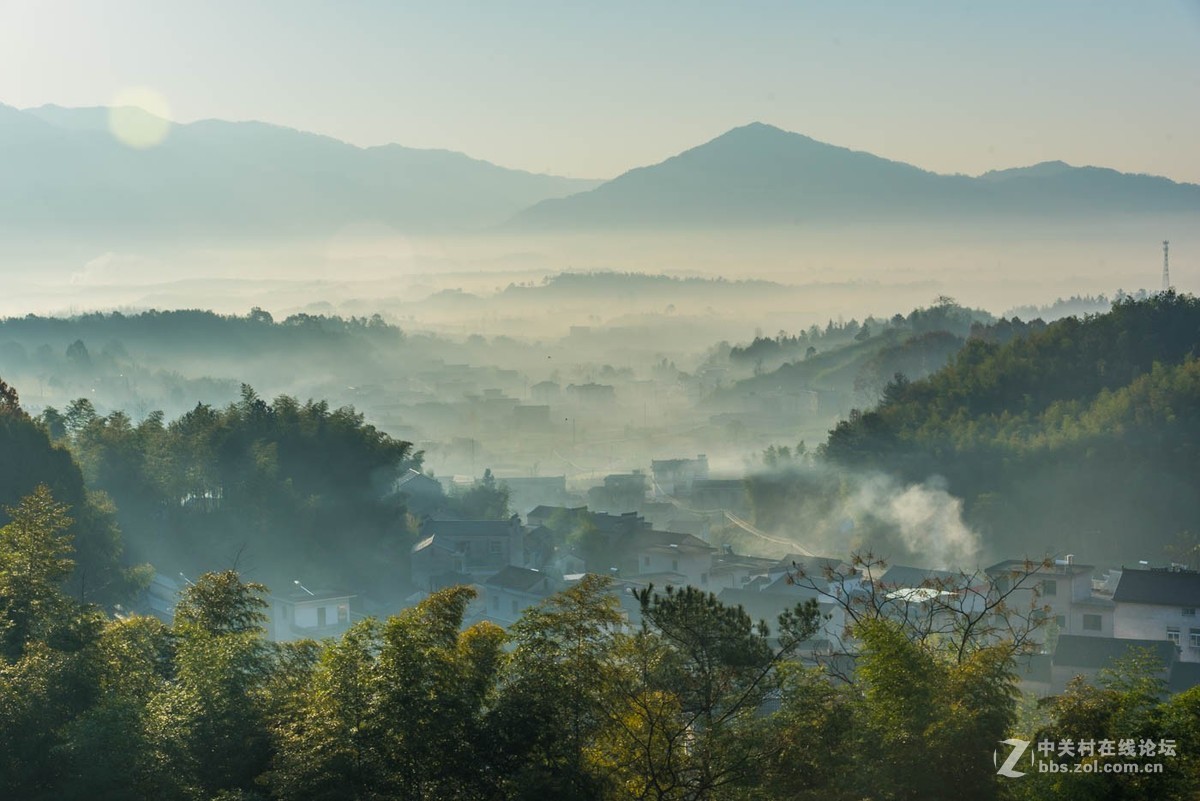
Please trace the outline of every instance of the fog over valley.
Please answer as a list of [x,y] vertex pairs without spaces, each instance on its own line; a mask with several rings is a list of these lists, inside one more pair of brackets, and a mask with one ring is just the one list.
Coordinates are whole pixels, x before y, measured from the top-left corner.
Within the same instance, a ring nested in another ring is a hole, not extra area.
[[1194,54],[1200,52],[1200,16],[1190,4],[798,4],[280,3],[222,4],[10,0],[0,4],[0,799],[19,801],[892,801],[1197,800],[1200,789],[1200,172]]

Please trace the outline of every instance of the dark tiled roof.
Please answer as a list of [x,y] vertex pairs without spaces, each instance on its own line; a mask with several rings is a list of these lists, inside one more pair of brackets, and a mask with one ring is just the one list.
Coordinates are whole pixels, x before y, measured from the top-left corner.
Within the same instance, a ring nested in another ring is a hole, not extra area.
[[1126,656],[1132,648],[1149,648],[1158,656],[1164,667],[1171,664],[1176,659],[1176,645],[1166,640],[1117,639],[1105,637],[1094,637],[1078,635],[1060,635],[1053,657],[1054,666],[1095,669],[1106,667],[1113,661]]
[[776,562],[775,569],[793,572],[798,569],[803,570],[808,577],[815,578],[823,578],[826,567],[835,572],[844,575],[849,575],[852,568],[840,558],[819,556],[807,556],[796,553],[789,553]]
[[1168,690],[1173,693],[1183,692],[1196,686],[1200,685],[1200,663],[1179,661],[1173,664],[1168,682]]
[[1002,575],[1006,573],[1023,573],[1027,572],[1047,576],[1056,574],[1065,576],[1087,572],[1092,572],[1096,569],[1094,565],[1076,563],[1064,564],[1056,562],[1050,567],[1044,566],[1040,560],[1009,559],[988,567],[984,572],[990,576]]
[[441,484],[435,479],[410,468],[396,482],[397,487],[403,487],[414,482],[418,482],[431,488],[436,488],[439,492],[443,491]]
[[422,534],[426,536],[435,535],[443,537],[508,537],[512,532],[514,523],[510,520],[441,520],[427,519],[422,526]]
[[668,532],[652,530],[639,530],[628,535],[628,546],[634,548],[656,548],[661,549],[715,551],[716,547],[691,534],[675,532]]
[[796,605],[803,602],[807,599],[799,593],[790,596],[774,593],[765,593],[745,589],[725,588],[717,596],[718,601],[726,606],[740,606],[754,621],[765,620],[774,632],[777,627],[777,618],[786,610],[794,609]]
[[547,585],[548,574],[534,570],[510,565],[483,581],[484,585],[522,592],[533,592],[541,588],[550,589]]
[[1136,603],[1186,607],[1200,607],[1200,572],[1185,571],[1123,569],[1119,582],[1112,598],[1118,603]]

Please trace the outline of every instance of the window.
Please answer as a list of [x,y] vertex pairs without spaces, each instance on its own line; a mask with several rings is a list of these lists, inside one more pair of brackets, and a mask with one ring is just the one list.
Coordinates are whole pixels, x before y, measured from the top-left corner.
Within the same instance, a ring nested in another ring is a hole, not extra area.
[[1192,628],[1189,632],[1189,646],[1193,649],[1200,649],[1200,629]]
[[1054,619],[1056,627],[1060,629],[1066,629],[1066,619],[1065,615],[1057,615]]
[[498,540],[491,540],[489,543],[490,554],[495,555],[499,555],[502,553],[503,545],[502,541]]
[[317,608],[317,623],[318,627],[327,625],[327,612],[326,607],[322,606]]
[[1101,615],[1095,614],[1084,614],[1082,624],[1084,631],[1101,631],[1102,627],[1102,620]]
[[1041,586],[1043,596],[1055,596],[1057,593],[1057,580],[1044,580]]
[[1167,639],[1176,645],[1179,645],[1180,641],[1180,629],[1177,627],[1167,627]]
[[1182,615],[1186,617],[1196,617],[1196,610],[1194,607],[1188,608],[1186,607],[1182,609]]
[[337,617],[338,623],[344,623],[348,622],[349,614],[348,604],[340,604],[337,608]]

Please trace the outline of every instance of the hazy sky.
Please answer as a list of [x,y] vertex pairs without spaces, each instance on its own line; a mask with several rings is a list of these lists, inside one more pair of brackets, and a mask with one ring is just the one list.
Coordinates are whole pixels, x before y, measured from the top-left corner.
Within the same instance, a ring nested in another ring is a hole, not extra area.
[[753,119],[825,140],[941,171],[970,173],[1058,158],[1200,182],[1200,0],[1128,2],[909,2],[816,3],[755,0],[721,3],[646,0],[439,2],[281,0],[182,2],[174,0],[0,0],[0,104],[106,105],[124,87],[147,85],[166,97],[175,119],[259,119],[331,135],[358,144],[396,143],[457,150],[507,166],[585,177],[610,177],[634,166],[655,162]]

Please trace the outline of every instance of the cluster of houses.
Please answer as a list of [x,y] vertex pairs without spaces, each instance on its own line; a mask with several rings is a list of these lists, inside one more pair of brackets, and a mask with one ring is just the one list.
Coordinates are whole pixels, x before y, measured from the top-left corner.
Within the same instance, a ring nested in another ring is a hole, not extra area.
[[[517,516],[507,521],[424,521],[425,538],[412,549],[412,581],[419,589],[413,600],[442,587],[457,584],[474,584],[479,596],[472,615],[508,626],[527,609],[590,573],[608,574],[631,623],[639,616],[632,592],[647,586],[689,585],[715,593],[722,604],[742,606],[753,619],[770,622],[808,597],[817,600],[824,617],[822,629],[806,650],[810,658],[850,653],[843,602],[869,596],[897,614],[924,615],[939,608],[982,609],[1001,592],[1011,613],[1047,618],[1033,633],[1036,653],[1022,661],[1019,673],[1024,690],[1042,696],[1061,692],[1074,676],[1092,677],[1138,647],[1157,657],[1163,681],[1175,692],[1200,684],[1200,573],[1177,566],[1125,568],[1100,572],[1069,557],[1044,564],[1009,559],[971,575],[899,565],[871,572],[836,558],[794,554],[775,559],[737,553],[691,534],[658,530],[640,514],[593,512],[584,507],[539,507],[530,512],[524,525]],[[590,540],[589,548],[579,548],[580,532]]]
[[[588,496],[633,504],[641,511],[617,512],[572,504],[562,476],[511,481],[510,492],[527,513],[502,520],[459,520],[440,514],[447,487],[432,477],[411,471],[398,483],[413,510],[424,510],[419,539],[410,552],[411,605],[448,586],[471,585],[478,595],[468,611],[468,622],[488,620],[507,627],[527,610],[592,573],[607,576],[630,625],[641,623],[635,592],[648,587],[691,586],[714,593],[723,604],[740,606],[754,619],[773,624],[780,614],[811,598],[823,614],[822,628],[804,650],[804,658],[853,660],[854,644],[847,640],[846,606],[870,602],[885,613],[933,621],[950,610],[978,613],[1003,594],[1008,612],[1042,618],[1032,635],[1033,654],[1022,659],[1018,670],[1023,690],[1041,696],[1060,693],[1075,675],[1091,679],[1137,648],[1154,655],[1169,691],[1177,692],[1200,684],[1200,572],[1175,565],[1159,568],[1145,565],[1100,571],[1069,556],[1041,563],[1009,559],[972,574],[900,565],[867,566],[801,552],[773,558],[737,553],[729,546],[710,543],[707,515],[735,508],[744,491],[711,478],[705,456],[653,462],[651,472],[614,475]],[[270,597],[268,635],[277,641],[338,636],[352,624],[353,594],[307,587],[296,581],[291,591]],[[151,613],[168,616],[181,584],[157,575],[147,597]],[[525,506],[534,498],[562,501]]]

